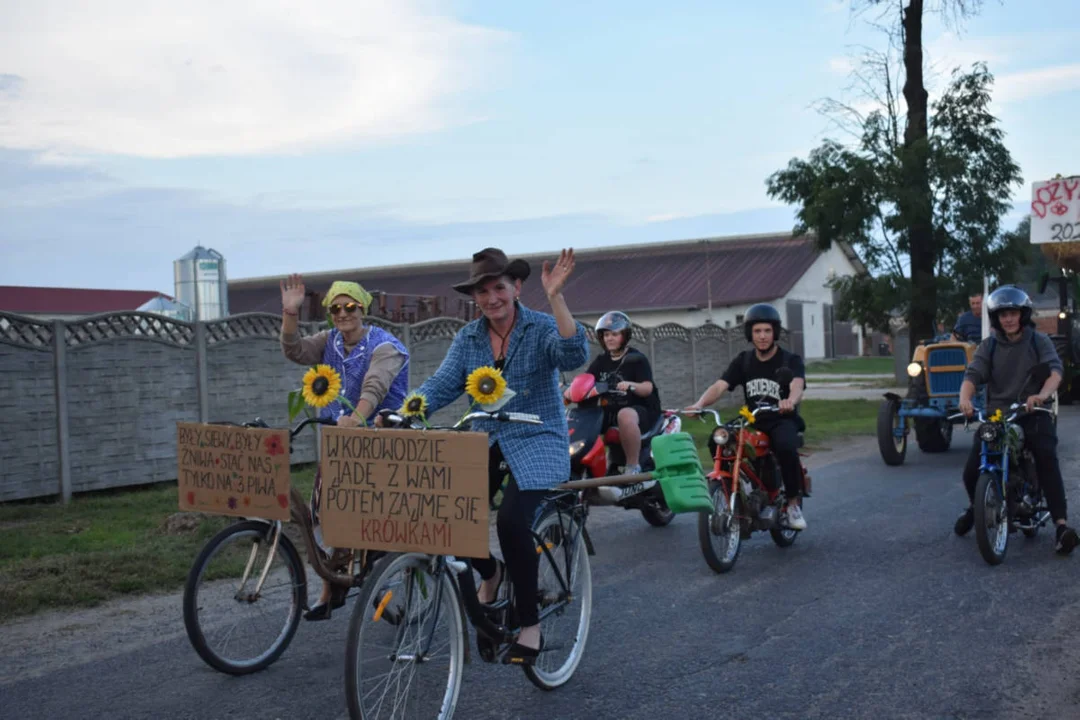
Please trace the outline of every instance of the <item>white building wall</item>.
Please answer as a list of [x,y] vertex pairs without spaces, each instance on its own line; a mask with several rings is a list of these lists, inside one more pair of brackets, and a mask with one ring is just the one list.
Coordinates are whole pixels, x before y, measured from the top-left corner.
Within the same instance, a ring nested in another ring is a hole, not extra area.
[[[840,248],[835,245],[817,259],[792,288],[782,303],[781,314],[786,317],[786,300],[802,302],[805,358],[825,358],[824,304],[832,304],[832,291],[825,285],[832,276],[847,276],[856,274],[856,269]],[[856,329],[857,343],[856,347],[861,348],[862,333],[860,329]]]

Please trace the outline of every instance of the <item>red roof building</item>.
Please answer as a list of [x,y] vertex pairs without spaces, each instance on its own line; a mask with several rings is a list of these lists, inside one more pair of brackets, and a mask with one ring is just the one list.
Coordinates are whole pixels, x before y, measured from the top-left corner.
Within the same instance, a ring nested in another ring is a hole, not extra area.
[[158,297],[169,297],[160,292],[150,291],[46,287],[12,286],[0,286],[0,311],[38,318],[67,319],[111,312],[134,311],[145,303]]
[[[827,355],[825,325],[831,322],[832,293],[825,285],[828,278],[866,272],[856,255],[845,245],[837,244],[826,252],[817,249],[814,236],[794,237],[789,233],[702,239],[612,247],[575,249],[576,268],[563,293],[576,317],[587,322],[612,309],[624,310],[641,326],[654,326],[670,321],[690,328],[709,321],[722,326],[741,323],[741,313],[755,302],[774,302],[790,328],[808,332],[807,357]],[[321,295],[334,280],[356,280],[377,297],[372,314],[397,322],[417,322],[431,317],[448,316],[470,319],[476,315],[469,298],[454,291],[451,285],[468,277],[471,259],[382,267],[359,268],[303,274],[310,301],[305,309],[307,319],[322,319]],[[228,281],[230,311],[236,314],[248,312],[281,312],[279,276]],[[557,260],[558,252],[508,256],[528,259],[533,272],[522,288],[522,301],[529,307],[546,311],[547,305],[540,279],[542,262]]]

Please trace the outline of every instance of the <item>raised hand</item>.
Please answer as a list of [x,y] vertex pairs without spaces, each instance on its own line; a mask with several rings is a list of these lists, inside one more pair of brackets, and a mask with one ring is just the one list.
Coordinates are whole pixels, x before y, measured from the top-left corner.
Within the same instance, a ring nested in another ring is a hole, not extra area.
[[302,306],[305,299],[305,287],[301,275],[297,274],[291,274],[286,279],[281,281],[282,304],[284,309],[297,313]]
[[573,249],[562,249],[559,259],[553,268],[549,267],[549,262],[545,260],[542,267],[542,283],[547,296],[551,298],[561,293],[568,277],[572,273],[575,263]]

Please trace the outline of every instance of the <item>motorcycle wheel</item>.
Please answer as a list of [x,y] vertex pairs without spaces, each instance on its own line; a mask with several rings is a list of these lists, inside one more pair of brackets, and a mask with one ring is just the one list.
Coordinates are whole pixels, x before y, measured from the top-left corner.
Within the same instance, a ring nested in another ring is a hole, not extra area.
[[[769,531],[774,543],[779,547],[784,548],[789,547],[794,544],[800,531],[785,527],[773,526]],[[799,507],[802,508],[802,498],[799,498],[798,503]]]
[[1001,564],[1004,560],[1007,552],[1009,523],[1004,498],[1000,497],[996,480],[990,473],[984,473],[979,478],[974,491],[974,531],[980,553],[985,561],[992,566]]
[[725,503],[725,497],[718,482],[710,482],[709,490],[713,503],[713,512],[698,513],[698,528],[699,544],[708,565],[715,573],[722,574],[728,572],[735,566],[741,547],[741,529],[738,517],[744,513],[741,497],[736,497],[734,517]]
[[640,510],[643,517],[652,527],[664,527],[671,523],[676,514],[664,505],[648,503],[642,506]]

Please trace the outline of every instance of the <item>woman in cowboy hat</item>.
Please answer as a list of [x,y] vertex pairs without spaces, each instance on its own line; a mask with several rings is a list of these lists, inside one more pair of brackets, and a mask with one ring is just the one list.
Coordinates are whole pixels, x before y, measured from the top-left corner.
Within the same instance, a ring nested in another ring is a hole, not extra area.
[[456,400],[465,391],[465,380],[473,370],[487,365],[499,369],[514,395],[504,406],[505,410],[538,414],[544,424],[530,425],[477,421],[472,429],[489,432],[489,492],[493,499],[505,476],[499,465],[504,461],[511,472],[497,517],[497,532],[505,562],[497,563],[491,556],[473,561],[483,580],[479,592],[481,602],[492,603],[505,574],[512,578],[522,631],[503,661],[532,665],[542,645],[537,611],[538,559],[529,529],[546,491],[569,478],[568,433],[558,382],[559,372],[578,368],[588,360],[589,351],[584,327],[575,322],[561,292],[574,267],[573,249],[563,250],[553,269],[545,260],[541,280],[553,314],[542,313],[525,307],[520,300],[522,282],[530,276],[530,265],[522,259],[509,260],[499,248],[487,248],[473,255],[471,275],[453,288],[472,297],[483,316],[460,329],[438,371],[417,389],[427,398],[428,411],[432,413]]
[[[408,385],[409,351],[395,336],[379,327],[363,325],[362,317],[371,305],[371,296],[358,282],[336,281],[331,285],[323,301],[334,327],[303,338],[298,333],[298,315],[305,298],[305,288],[301,275],[293,274],[281,282],[283,312],[280,342],[285,357],[301,365],[327,364],[341,376],[341,395],[357,410],[354,414],[338,399],[320,410],[320,417],[336,419],[338,426],[354,427],[371,420],[377,411],[385,408],[396,409],[402,405]],[[347,590],[334,588],[324,581],[321,600],[304,615],[307,620],[329,619],[331,610],[343,606]],[[318,515],[321,478],[317,469],[311,500],[312,521],[316,539],[322,544]]]

